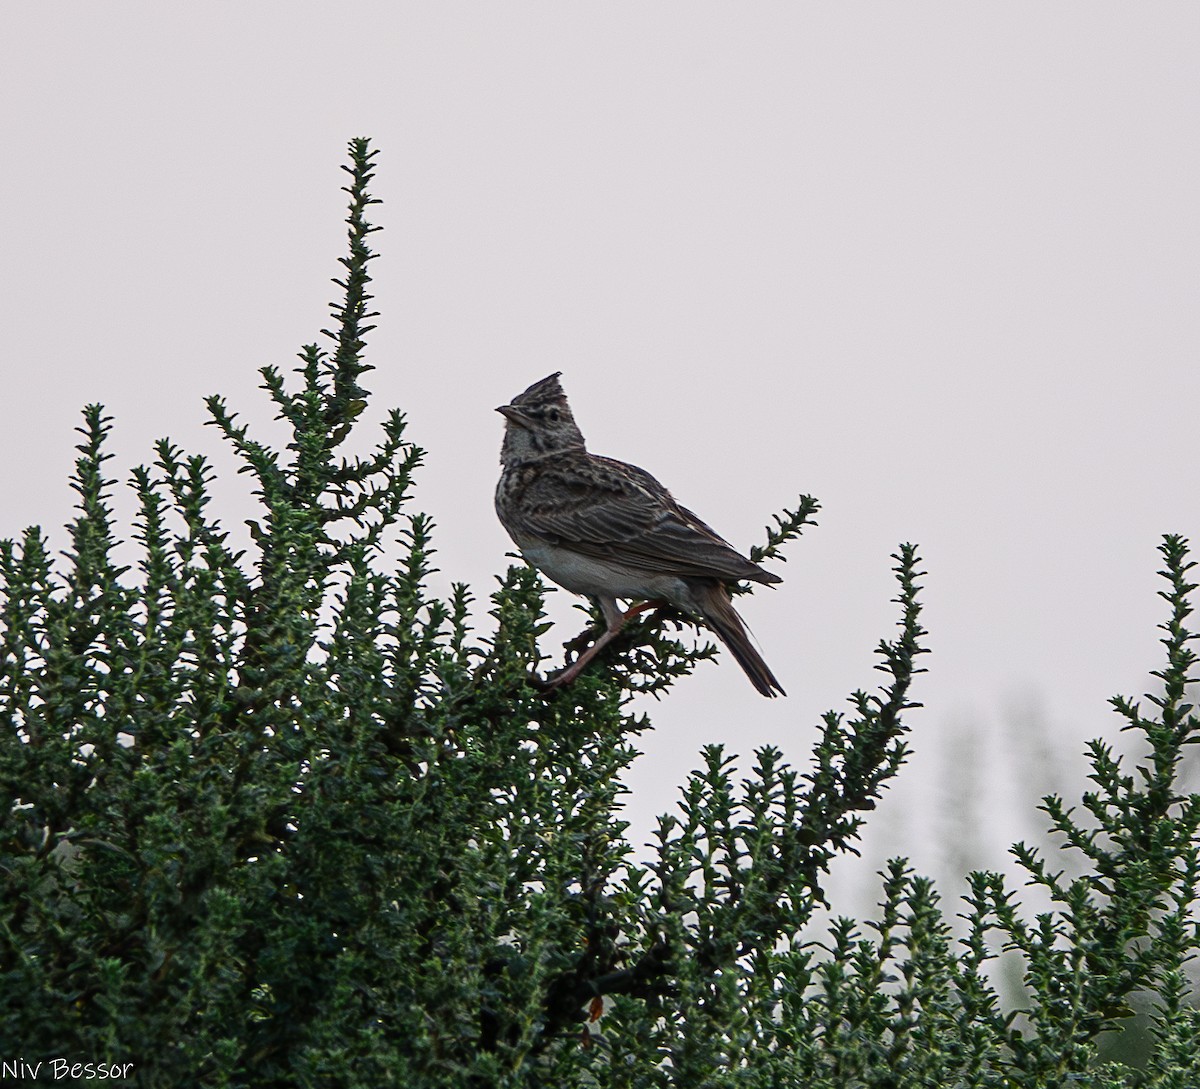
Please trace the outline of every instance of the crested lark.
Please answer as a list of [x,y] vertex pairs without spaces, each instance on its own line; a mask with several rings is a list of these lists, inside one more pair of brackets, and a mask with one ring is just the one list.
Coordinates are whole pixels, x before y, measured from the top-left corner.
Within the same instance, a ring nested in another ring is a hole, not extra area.
[[622,613],[616,599],[671,603],[700,618],[719,636],[761,695],[771,697],[784,690],[751,643],[725,585],[742,579],[771,585],[783,581],[739,553],[689,510],[680,506],[658,481],[639,467],[588,453],[559,381],[559,372],[536,383],[498,411],[507,418],[501,456],[503,466],[495,500],[498,517],[528,562],[564,589],[596,599],[608,628],[586,652],[551,682],[553,687],[571,682],[632,616],[648,607],[645,603]]

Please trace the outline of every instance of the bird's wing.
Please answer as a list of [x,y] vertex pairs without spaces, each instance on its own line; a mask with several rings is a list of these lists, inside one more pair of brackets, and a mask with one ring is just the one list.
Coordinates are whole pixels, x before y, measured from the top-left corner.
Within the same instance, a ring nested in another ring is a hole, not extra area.
[[539,536],[584,555],[649,572],[692,577],[712,577],[728,581],[742,579],[766,583],[782,581],[740,554],[690,511],[680,506],[655,478],[635,466],[589,455],[586,460],[561,460],[552,467],[547,465],[522,496],[522,517],[527,527]]

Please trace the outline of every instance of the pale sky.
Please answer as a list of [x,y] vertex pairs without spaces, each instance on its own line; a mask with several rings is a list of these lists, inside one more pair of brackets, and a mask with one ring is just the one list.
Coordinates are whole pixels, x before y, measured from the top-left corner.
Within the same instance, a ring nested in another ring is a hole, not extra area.
[[[256,367],[290,362],[323,325],[343,242],[345,141],[367,134],[379,149],[375,290],[381,328],[370,339],[372,421],[399,405],[429,455],[416,500],[437,519],[443,583],[465,579],[485,598],[511,547],[492,510],[502,421],[492,407],[558,369],[592,450],[642,465],[740,548],[758,542],[769,516],[804,491],[823,501],[820,525],[791,550],[781,587],[744,600],[744,613],[789,698],[764,701],[724,656],[648,708],[657,726],[631,779],[635,840],[671,805],[702,744],[721,740],[740,753],[771,742],[804,766],[821,713],[877,679],[871,650],[895,623],[889,554],[902,539],[919,542],[925,561],[929,673],[918,684],[913,761],[876,818],[867,856],[904,851],[927,870],[947,861],[1000,867],[1005,845],[1039,827],[1027,804],[1050,772],[1077,793],[1085,739],[1118,731],[1107,697],[1142,693],[1159,662],[1156,542],[1164,531],[1200,537],[1197,431],[1200,270],[1200,7],[1190,3],[479,3],[6,3],[0,40],[0,313],[5,343],[0,537],[33,523],[59,528],[72,514],[67,480],[81,405],[99,399],[115,417],[113,474],[123,480],[163,434],[231,469],[201,404],[214,391],[270,435]],[[981,852],[955,838],[927,803],[974,795],[987,828]],[[250,513],[244,480],[225,474],[213,502],[238,533]],[[566,593],[552,595],[558,643],[578,630]]]

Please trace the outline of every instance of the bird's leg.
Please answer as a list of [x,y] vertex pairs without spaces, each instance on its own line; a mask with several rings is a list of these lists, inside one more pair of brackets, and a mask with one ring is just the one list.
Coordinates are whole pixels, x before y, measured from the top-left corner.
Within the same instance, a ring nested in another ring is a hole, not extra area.
[[662,600],[654,600],[643,602],[624,612],[619,611],[614,598],[598,598],[597,601],[607,625],[606,629],[587,650],[568,667],[545,683],[544,688],[550,690],[569,684],[574,681],[596,654],[615,638],[629,620],[643,612],[663,604]]
[[607,628],[586,651],[567,668],[547,682],[546,689],[551,690],[571,683],[603,647],[607,645],[620,631],[626,621],[626,615],[618,609],[615,598],[598,597],[596,601],[606,622]]
[[[607,629],[607,621],[605,627],[597,628],[588,628],[563,645],[570,661],[590,647],[594,639],[603,634]],[[653,599],[634,606],[624,613],[621,621],[621,625],[642,612],[669,604],[663,599]]]
[[623,622],[626,622],[636,616],[643,612],[669,604],[666,600],[659,598],[645,601],[628,609],[623,615]]

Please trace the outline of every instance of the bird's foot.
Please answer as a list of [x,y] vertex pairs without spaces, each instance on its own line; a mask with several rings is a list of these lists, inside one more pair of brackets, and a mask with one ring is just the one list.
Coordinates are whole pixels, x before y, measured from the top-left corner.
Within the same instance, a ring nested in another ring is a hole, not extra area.
[[569,684],[576,679],[583,666],[587,664],[589,658],[585,657],[578,660],[570,666],[546,677],[541,676],[535,672],[531,672],[528,678],[530,685],[543,694],[548,694]]
[[577,657],[588,649],[593,642],[604,634],[604,629],[588,628],[572,639],[564,644],[564,651],[569,655],[573,654]]
[[526,679],[529,685],[536,690],[540,692],[547,692],[552,691],[555,686],[555,674],[548,677],[541,676],[538,672],[531,670],[528,674]]

